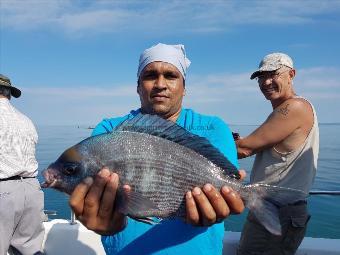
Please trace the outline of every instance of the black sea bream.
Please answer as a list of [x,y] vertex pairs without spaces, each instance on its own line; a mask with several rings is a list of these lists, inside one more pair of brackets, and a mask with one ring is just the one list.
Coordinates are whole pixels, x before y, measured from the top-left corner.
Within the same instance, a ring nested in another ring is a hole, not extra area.
[[105,166],[117,173],[120,179],[120,188],[125,184],[131,185],[131,191],[127,193],[123,189],[119,188],[116,208],[126,215],[143,221],[150,217],[168,218],[177,217],[185,217],[185,193],[196,186],[201,187],[206,183],[210,183],[217,188],[227,185],[240,194],[246,206],[250,209],[269,231],[275,234],[281,234],[280,223],[278,217],[278,206],[293,202],[305,197],[303,192],[286,188],[272,186],[264,184],[253,184],[245,185],[240,182],[238,171],[222,153],[210,144],[208,140],[193,134],[174,123],[163,119],[155,115],[140,114],[132,119],[124,122],[110,133],[90,137],[68,149],[52,164],[42,173],[46,180],[41,187],[50,187],[71,194],[77,184],[87,177],[96,175],[98,171]]

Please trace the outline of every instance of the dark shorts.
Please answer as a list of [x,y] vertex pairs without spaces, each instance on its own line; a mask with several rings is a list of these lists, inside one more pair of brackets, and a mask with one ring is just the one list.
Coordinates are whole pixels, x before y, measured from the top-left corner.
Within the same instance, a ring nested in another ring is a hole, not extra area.
[[251,212],[249,213],[241,235],[240,242],[237,253],[239,255],[280,255],[288,255],[295,254],[304,237],[310,216],[308,212],[306,203],[301,203],[296,205],[291,205],[280,208],[280,219],[282,230],[282,235],[280,236],[274,235],[267,231],[257,220]]

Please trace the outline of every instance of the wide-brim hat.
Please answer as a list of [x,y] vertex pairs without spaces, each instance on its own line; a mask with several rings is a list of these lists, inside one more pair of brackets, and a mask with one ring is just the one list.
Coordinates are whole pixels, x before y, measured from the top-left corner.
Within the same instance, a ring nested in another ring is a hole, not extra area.
[[261,61],[259,65],[259,69],[257,70],[251,75],[250,79],[253,79],[259,76],[262,72],[275,71],[284,66],[288,67],[293,69],[294,68],[292,59],[286,54],[282,53],[272,53],[267,55],[261,60]]
[[17,88],[13,86],[12,85],[9,78],[5,76],[0,74],[0,86],[9,87],[11,92],[11,95],[16,98],[20,97],[21,95],[21,91]]

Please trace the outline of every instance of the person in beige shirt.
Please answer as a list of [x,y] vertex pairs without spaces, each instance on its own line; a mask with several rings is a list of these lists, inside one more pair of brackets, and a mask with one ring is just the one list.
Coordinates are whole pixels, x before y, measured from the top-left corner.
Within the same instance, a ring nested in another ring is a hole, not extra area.
[[44,195],[41,190],[39,182],[36,177],[38,173],[38,164],[35,155],[36,144],[38,140],[38,136],[34,125],[30,119],[18,110],[10,103],[11,97],[19,98],[22,92],[12,85],[9,78],[0,74],[0,254],[6,254],[9,249],[13,254],[32,255],[42,254],[41,251],[44,234],[43,220],[44,216]]
[[[239,158],[244,158],[256,154],[254,163],[250,178],[251,183],[263,183],[300,190],[306,193],[306,198],[314,180],[316,171],[319,148],[319,134],[317,118],[314,108],[308,100],[296,95],[293,85],[293,80],[296,74],[292,60],[288,55],[281,53],[273,53],[264,57],[260,63],[259,69],[251,75],[251,79],[256,78],[260,89],[266,99],[270,101],[273,110],[264,123],[249,135],[243,138],[235,137]],[[308,213],[306,200],[300,200],[285,206],[277,205],[279,211],[282,235],[274,235],[267,231],[250,211],[243,229],[238,250],[238,255],[251,254],[294,254],[303,240],[310,215]]]

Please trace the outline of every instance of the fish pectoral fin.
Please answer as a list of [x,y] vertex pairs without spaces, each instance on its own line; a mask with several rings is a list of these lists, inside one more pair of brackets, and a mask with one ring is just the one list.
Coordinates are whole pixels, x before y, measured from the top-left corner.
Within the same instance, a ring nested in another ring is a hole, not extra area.
[[152,201],[148,198],[144,197],[139,193],[132,191],[128,191],[128,192],[122,189],[119,189],[117,193],[117,204],[116,204],[118,211],[125,215],[129,215],[131,218],[131,215],[136,215],[136,211],[139,214],[143,214],[143,212],[146,212],[155,211],[159,210],[158,206]]
[[144,217],[142,218],[130,216],[129,217],[137,221],[151,225],[159,224],[162,220],[162,219],[154,217]]

